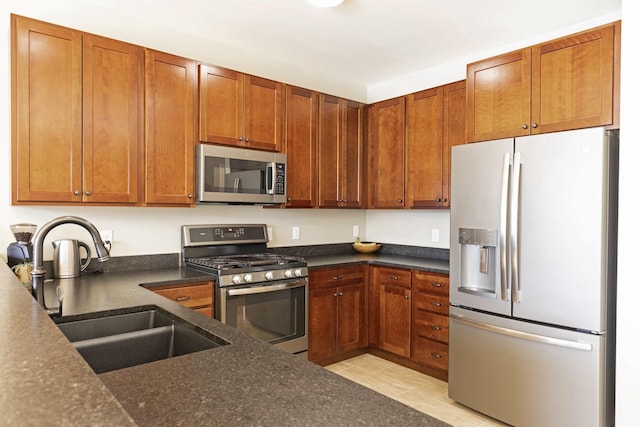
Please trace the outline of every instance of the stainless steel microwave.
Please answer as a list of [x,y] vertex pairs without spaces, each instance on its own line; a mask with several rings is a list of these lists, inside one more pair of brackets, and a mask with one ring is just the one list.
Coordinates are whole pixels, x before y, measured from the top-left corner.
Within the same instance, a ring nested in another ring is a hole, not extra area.
[[196,202],[201,203],[249,204],[259,204],[264,205],[286,203],[286,173],[287,159],[285,154],[207,144],[196,144]]

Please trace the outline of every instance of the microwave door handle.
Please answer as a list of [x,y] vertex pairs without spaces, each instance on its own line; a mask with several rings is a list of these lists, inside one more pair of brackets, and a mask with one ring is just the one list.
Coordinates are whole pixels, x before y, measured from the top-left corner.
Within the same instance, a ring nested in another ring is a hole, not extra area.
[[274,194],[275,171],[274,165],[271,163],[267,165],[266,173],[267,181],[266,190],[266,194]]

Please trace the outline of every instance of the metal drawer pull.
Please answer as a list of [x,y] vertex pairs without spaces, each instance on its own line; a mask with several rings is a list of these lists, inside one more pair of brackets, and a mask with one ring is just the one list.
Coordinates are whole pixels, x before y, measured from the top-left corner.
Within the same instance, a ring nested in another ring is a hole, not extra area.
[[394,280],[398,280],[399,278],[399,276],[393,275],[389,275],[389,279]]
[[443,356],[439,354],[432,352],[430,353],[432,357],[437,358],[442,358]]
[[408,300],[409,298],[409,296],[405,294],[404,297],[404,298]]
[[175,298],[175,301],[186,301],[190,299],[190,296],[179,296]]
[[436,330],[441,330],[442,328],[438,326],[432,325],[431,324],[431,329]]
[[430,303],[434,306],[442,306],[442,304],[438,302],[434,301],[433,301]]
[[432,286],[435,287],[443,287],[444,285],[443,283],[433,282],[432,281]]
[[343,276],[342,275],[339,275],[331,277],[334,279],[332,280],[342,280],[343,278]]

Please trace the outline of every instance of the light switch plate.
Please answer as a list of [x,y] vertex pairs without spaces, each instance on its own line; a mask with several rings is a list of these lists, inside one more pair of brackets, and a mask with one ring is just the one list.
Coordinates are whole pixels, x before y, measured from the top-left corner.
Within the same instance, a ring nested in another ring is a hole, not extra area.
[[296,226],[294,226],[292,230],[292,239],[295,240],[299,240],[300,238],[300,227]]
[[438,242],[439,240],[439,229],[432,229],[431,232],[432,232],[432,236],[431,240],[434,242]]

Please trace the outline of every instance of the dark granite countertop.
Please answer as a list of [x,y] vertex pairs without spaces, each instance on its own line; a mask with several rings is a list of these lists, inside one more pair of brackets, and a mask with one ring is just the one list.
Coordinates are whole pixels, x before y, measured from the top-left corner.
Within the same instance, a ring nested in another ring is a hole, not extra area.
[[[167,284],[199,281],[208,278],[206,274],[180,268],[173,268],[83,275],[79,278],[45,282],[48,301],[55,302],[54,285],[61,284],[65,294],[63,316],[81,318],[95,311],[123,312],[132,307],[155,305],[231,343],[225,346],[99,375],[93,372],[4,263],[0,268],[0,295],[4,299],[0,317],[3,327],[0,333],[0,391],[0,411],[6,424],[35,425],[270,425],[411,425],[442,426],[446,424],[306,361],[243,334],[233,328],[208,318],[143,288],[139,284]],[[335,257],[333,264],[372,261],[356,255]],[[396,266],[437,270],[443,266],[422,264],[406,260]],[[331,257],[309,258],[311,268],[330,265]],[[380,257],[379,262],[391,262]]]
[[310,269],[336,266],[340,266],[363,263],[375,265],[384,265],[393,267],[413,269],[432,272],[447,274],[449,273],[449,261],[445,260],[401,255],[373,254],[367,254],[354,253],[350,254],[345,254],[305,257],[305,258]]

